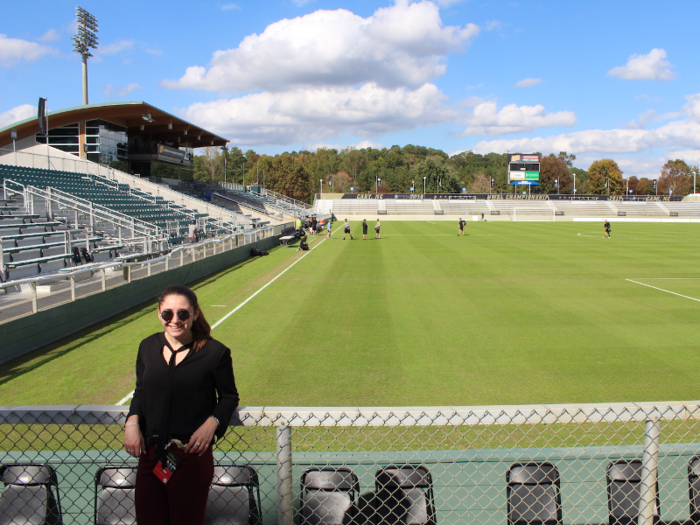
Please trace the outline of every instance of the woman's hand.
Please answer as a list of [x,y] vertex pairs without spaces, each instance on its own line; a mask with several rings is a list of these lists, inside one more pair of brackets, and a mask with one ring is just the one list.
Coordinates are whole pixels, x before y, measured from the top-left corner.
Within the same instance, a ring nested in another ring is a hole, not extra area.
[[202,456],[207,451],[213,440],[214,434],[219,424],[214,417],[209,417],[192,435],[185,449],[185,452],[195,454]]
[[126,422],[124,437],[124,446],[127,453],[134,457],[139,457],[141,453],[145,452],[145,441],[138,425],[138,416],[133,416]]

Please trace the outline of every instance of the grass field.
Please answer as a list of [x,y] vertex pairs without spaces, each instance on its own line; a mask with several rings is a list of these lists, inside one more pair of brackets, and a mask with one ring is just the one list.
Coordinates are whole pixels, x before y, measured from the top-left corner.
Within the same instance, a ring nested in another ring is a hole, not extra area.
[[[699,225],[613,223],[613,239],[602,239],[602,223],[468,223],[464,239],[456,236],[456,222],[395,222],[383,221],[382,241],[361,241],[359,222],[353,226],[354,241],[343,241],[339,230],[329,242],[317,238],[301,261],[214,329],[213,335],[231,348],[242,405],[290,406],[469,405],[689,400],[699,398],[695,377],[700,365],[698,319],[700,312]],[[114,404],[133,389],[135,356],[139,341],[159,329],[154,302],[132,310],[23,359],[0,366],[0,402],[5,405],[32,404]],[[280,248],[194,284],[204,311],[212,325],[301,257],[303,252]]]

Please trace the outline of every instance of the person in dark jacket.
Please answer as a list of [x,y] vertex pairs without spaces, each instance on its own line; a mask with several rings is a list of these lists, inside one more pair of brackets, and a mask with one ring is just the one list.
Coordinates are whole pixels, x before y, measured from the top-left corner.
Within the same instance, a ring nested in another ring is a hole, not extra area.
[[159,297],[158,314],[163,330],[143,340],[139,348],[136,366],[136,387],[125,426],[124,445],[127,453],[139,459],[137,473],[135,503],[137,522],[152,525],[199,525],[204,523],[208,494],[213,476],[212,444],[223,436],[239,401],[233,371],[231,351],[221,343],[211,338],[209,326],[198,304],[196,295],[187,286],[168,286]]

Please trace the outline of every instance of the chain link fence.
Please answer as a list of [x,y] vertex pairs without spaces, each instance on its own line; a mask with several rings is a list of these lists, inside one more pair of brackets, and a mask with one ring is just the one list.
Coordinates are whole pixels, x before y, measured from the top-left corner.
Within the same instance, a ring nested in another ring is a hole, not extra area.
[[[555,406],[383,408],[243,408],[238,411],[225,438],[214,445],[216,470],[208,505],[208,523],[304,524],[327,523],[388,525],[393,523],[412,524],[610,524],[698,523],[698,500],[700,402]],[[19,495],[26,486],[42,487],[44,497],[36,512],[60,514],[63,523],[116,523],[113,515],[133,515],[133,459],[122,448],[125,407],[43,407],[0,407],[0,459],[4,488],[0,503],[0,518],[32,499]]]

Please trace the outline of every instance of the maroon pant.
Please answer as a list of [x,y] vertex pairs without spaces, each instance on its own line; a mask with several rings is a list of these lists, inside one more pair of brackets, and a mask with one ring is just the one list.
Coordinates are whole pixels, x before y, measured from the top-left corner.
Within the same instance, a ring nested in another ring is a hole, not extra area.
[[165,486],[152,471],[156,464],[156,446],[149,446],[139,459],[137,474],[135,500],[136,519],[139,525],[200,525],[204,523],[209,490],[213,477],[213,455],[210,447],[201,457],[194,454],[187,454],[174,445],[169,448],[181,461],[176,471]]

